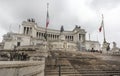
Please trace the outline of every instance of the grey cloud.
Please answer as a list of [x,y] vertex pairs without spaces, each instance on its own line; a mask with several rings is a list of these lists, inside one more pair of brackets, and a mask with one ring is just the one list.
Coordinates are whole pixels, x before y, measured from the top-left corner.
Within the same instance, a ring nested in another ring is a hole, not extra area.
[[[46,19],[46,5],[48,1],[50,3],[49,6],[50,23],[49,28],[58,29],[60,29],[61,25],[64,25],[64,29],[67,30],[72,30],[74,27],[74,25],[79,25],[83,28],[86,29],[87,32],[91,33],[98,32],[98,29],[100,25],[100,21],[101,21],[99,17],[98,18],[98,12],[97,14],[95,13],[96,11],[94,10],[100,10],[98,9],[104,8],[106,10],[110,10],[115,8],[119,5],[120,1],[120,0],[92,0],[89,2],[87,1],[89,0],[83,0],[87,2],[88,2],[87,4],[83,3],[81,3],[85,6],[85,10],[84,7],[82,9],[79,7],[76,7],[73,2],[73,6],[71,6],[68,4],[70,0],[5,0],[0,0],[0,29],[7,32],[9,28],[10,25],[12,25],[12,29],[16,31],[17,31],[19,26],[22,22],[23,21],[28,19],[26,18],[32,18],[36,19],[36,23],[37,22],[39,26],[45,27]],[[115,29],[111,29],[112,32],[113,30],[113,34],[119,31],[115,31]],[[79,2],[78,3],[77,5],[79,6],[79,4],[82,0],[75,0]],[[88,18],[86,15],[87,14],[88,14],[88,16],[92,14],[94,15]],[[5,34],[5,32],[1,32],[0,37],[3,34]],[[69,7],[74,7],[78,9],[72,9]],[[106,33],[110,36],[108,31],[106,29]],[[119,40],[115,38],[115,34],[113,38],[113,39],[117,40]],[[119,19],[115,20],[112,20],[117,22]],[[111,27],[109,26],[106,28],[108,29]],[[88,13],[82,14],[85,12],[88,12]],[[117,27],[119,28],[119,22]],[[119,14],[115,16],[116,18]],[[112,24],[109,21],[110,25]],[[74,2],[74,0],[71,0],[72,1]],[[91,12],[89,13],[90,12],[88,11],[93,11]],[[69,10],[70,8],[71,10],[71,11]],[[107,21],[106,24],[108,24]],[[101,35],[100,38],[102,38]],[[81,4],[80,6],[82,6]],[[116,11],[118,11],[117,9]],[[97,16],[95,16],[96,14]],[[80,11],[82,12],[79,12]],[[94,16],[96,17],[93,17]],[[82,19],[83,18],[85,19]]]
[[[12,27],[16,27],[15,25],[18,24],[19,24],[24,20],[28,18],[35,18],[37,22],[39,25],[40,26],[45,26],[46,14],[46,3],[49,2],[49,10],[50,20],[50,24],[52,24],[53,25],[49,25],[54,28],[55,26],[55,28],[59,28],[59,26],[64,25],[71,25],[71,23],[73,24],[78,23],[78,20],[71,14],[69,12],[67,8],[67,0],[66,1],[62,0],[36,0],[37,1],[31,0],[13,0],[11,1],[4,0],[0,1],[2,5],[6,7],[5,11],[6,10],[10,10],[9,14],[10,12],[11,14],[9,15],[12,15],[15,21],[13,22],[15,23],[7,23],[9,24],[13,24],[14,26]],[[6,28],[7,26],[6,24],[5,26],[1,26],[1,27]]]
[[120,4],[120,0],[93,0],[90,4],[91,7],[98,10],[103,9],[110,10],[108,9],[113,9],[119,5]]

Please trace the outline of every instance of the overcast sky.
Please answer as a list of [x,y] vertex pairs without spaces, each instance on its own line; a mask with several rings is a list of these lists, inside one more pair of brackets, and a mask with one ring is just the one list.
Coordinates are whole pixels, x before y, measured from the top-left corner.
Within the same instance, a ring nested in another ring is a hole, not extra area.
[[38,24],[40,26],[45,27],[46,15],[46,5],[48,1],[49,3],[49,9],[50,23],[48,28],[56,29],[60,29],[61,25],[63,25],[65,30],[73,30],[76,24],[77,25],[81,26],[81,28],[85,29],[87,32],[86,36],[88,40],[88,35],[90,32],[91,37],[91,40],[98,40],[101,44],[103,41],[103,36],[101,31],[101,34],[98,30],[101,24],[101,15],[103,12],[104,16],[104,22],[106,34],[106,40],[112,44],[113,41],[117,42],[117,43],[120,48],[120,39],[119,41],[120,33],[119,35],[120,31],[120,0],[0,0],[0,41],[2,41],[2,36],[8,32],[11,25],[11,29],[13,32],[17,32],[18,30],[19,25],[21,25],[22,21],[26,20],[29,18],[34,18]]

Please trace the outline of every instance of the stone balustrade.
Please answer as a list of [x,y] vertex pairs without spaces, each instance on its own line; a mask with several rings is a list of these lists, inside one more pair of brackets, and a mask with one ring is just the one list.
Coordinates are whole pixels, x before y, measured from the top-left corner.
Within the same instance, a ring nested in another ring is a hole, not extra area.
[[0,64],[0,76],[44,76],[45,62],[43,61],[1,61]]

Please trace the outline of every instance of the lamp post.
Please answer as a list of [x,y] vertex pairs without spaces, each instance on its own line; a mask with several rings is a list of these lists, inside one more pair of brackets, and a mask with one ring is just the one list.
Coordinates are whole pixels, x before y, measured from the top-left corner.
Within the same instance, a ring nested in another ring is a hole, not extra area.
[[60,64],[58,65],[59,69],[59,76],[61,76],[61,65]]

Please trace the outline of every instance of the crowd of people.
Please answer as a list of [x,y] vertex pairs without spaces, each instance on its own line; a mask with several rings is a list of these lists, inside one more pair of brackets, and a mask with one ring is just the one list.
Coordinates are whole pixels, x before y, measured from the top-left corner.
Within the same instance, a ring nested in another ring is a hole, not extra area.
[[25,61],[29,59],[29,57],[27,53],[26,55],[23,51],[22,53],[10,53],[10,58],[9,56],[10,60],[11,61],[15,60],[18,61]]
[[93,52],[94,54],[94,52],[101,53],[103,52],[100,50],[94,50],[93,47],[90,51],[89,49],[85,51],[89,52]]
[[12,52],[8,53],[4,53],[0,55],[1,58],[5,58],[6,59],[7,57],[7,60],[14,61],[24,61],[29,60],[29,57],[27,53],[21,52],[23,53],[15,52]]

